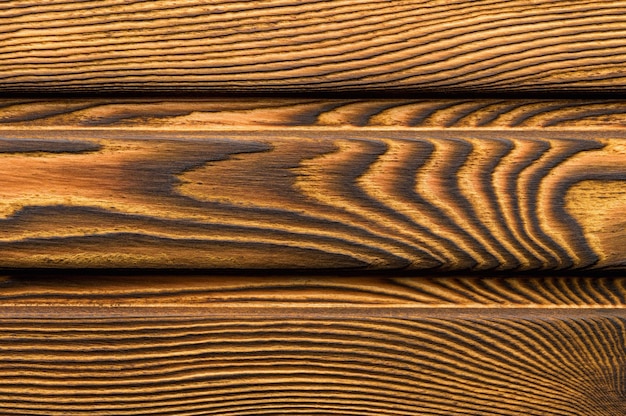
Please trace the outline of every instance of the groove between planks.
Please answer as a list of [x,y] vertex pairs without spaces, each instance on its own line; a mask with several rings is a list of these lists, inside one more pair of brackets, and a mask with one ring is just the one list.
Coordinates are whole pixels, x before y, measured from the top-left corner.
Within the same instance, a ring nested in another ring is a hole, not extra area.
[[5,92],[46,91],[50,92],[157,91],[287,92],[312,91],[471,91],[486,92],[537,91],[623,91],[626,51],[626,1],[589,0],[561,1],[464,1],[456,2],[407,0],[388,2],[369,0],[231,2],[226,0],[142,1],[99,0],[90,2],[58,0],[42,2],[15,0],[0,4],[0,89]]

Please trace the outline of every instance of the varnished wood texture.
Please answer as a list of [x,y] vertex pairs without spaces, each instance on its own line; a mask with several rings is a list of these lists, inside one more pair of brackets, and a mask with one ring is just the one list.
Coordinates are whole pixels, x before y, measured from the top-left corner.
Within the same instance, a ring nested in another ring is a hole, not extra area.
[[418,1],[335,0],[303,1],[268,0],[260,1],[188,0],[125,1],[115,0],[51,0],[47,1],[15,0],[0,2],[0,91],[7,91],[179,91],[264,92],[325,91],[508,91],[624,91],[626,52],[626,2],[602,0]]
[[50,267],[117,267],[245,269],[313,268],[328,269],[347,268],[441,270],[537,270],[575,268],[623,268],[626,264],[626,141],[621,127],[625,103],[602,101],[407,101],[224,100],[154,102],[150,101],[69,101],[4,101],[0,111],[0,266],[7,268]]

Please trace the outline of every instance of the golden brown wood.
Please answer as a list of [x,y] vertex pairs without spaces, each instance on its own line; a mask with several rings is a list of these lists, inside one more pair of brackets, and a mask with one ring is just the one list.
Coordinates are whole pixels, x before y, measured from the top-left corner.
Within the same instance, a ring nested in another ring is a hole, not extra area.
[[622,312],[574,310],[570,315],[544,311],[529,314],[520,311],[510,318],[473,310],[473,316],[458,317],[417,312],[405,319],[347,314],[343,318],[313,317],[287,318],[276,312],[272,318],[233,317],[227,318],[202,317],[72,318],[69,310],[62,318],[0,318],[0,350],[3,356],[0,371],[0,411],[7,415],[230,415],[455,415],[620,416],[626,412],[626,393],[624,387],[626,315]]
[[189,99],[169,100],[126,98],[128,99],[58,99],[50,100],[6,99],[0,100],[0,129],[55,128],[74,129],[87,127],[108,129],[209,130],[221,129],[258,130],[271,128],[286,129],[344,129],[439,130],[445,129],[482,130],[531,130],[552,131],[590,130],[598,131],[626,129],[626,100],[482,99],[290,99],[267,98]]
[[624,387],[626,316],[624,278],[617,276],[497,276],[391,277],[299,274],[295,275],[92,275],[60,273],[44,274],[8,274],[0,284],[0,412],[9,415],[244,415],[300,413],[310,415],[362,414],[367,415],[514,415],[619,416],[625,412],[626,392]]
[[295,311],[315,310],[326,316],[337,310],[340,315],[345,309],[385,311],[389,308],[402,308],[409,311],[419,308],[429,308],[437,314],[434,308],[484,309],[497,308],[496,314],[503,314],[508,309],[554,309],[623,308],[626,304],[626,277],[618,275],[578,275],[570,274],[545,276],[527,275],[501,276],[470,275],[392,276],[384,277],[365,274],[351,275],[332,273],[314,274],[303,272],[287,274],[194,274],[141,272],[108,274],[60,271],[50,272],[33,271],[20,274],[8,273],[0,279],[0,316],[7,317],[10,310],[17,316],[60,316],[57,311],[73,311],[68,315],[73,316],[80,310],[102,317],[127,312],[136,313],[137,308],[141,308],[143,316],[162,315],[167,310],[184,314],[186,308],[202,315],[210,312],[214,316],[221,316],[229,310],[247,311],[255,316],[268,313],[283,313],[291,307]]
[[[0,357],[0,415],[347,415],[623,416],[626,407],[626,100],[462,99],[446,97],[562,93],[561,98],[625,93],[626,1],[383,1],[365,0],[231,2],[227,1],[19,0],[0,2],[0,169]],[[155,99],[119,98],[116,93],[173,92],[179,96],[254,93],[306,93],[335,99],[274,98]],[[41,93],[111,93],[112,99],[23,99]],[[346,99],[351,96],[390,97],[434,96],[438,99]],[[514,271],[507,276],[483,271]]]
[[626,2],[602,0],[533,1],[519,0],[444,1],[434,0],[382,1],[370,0],[296,1],[273,0],[246,2],[218,0],[95,1],[61,0],[38,1],[14,0],[0,3],[0,90],[5,91],[99,92],[108,91],[193,91],[249,92],[330,91],[494,91],[623,91],[626,56]]
[[[480,102],[438,107],[438,102],[273,100],[232,100],[110,103],[74,100],[21,102],[5,101],[0,113],[2,136],[0,143],[0,267],[96,267],[207,268],[339,268],[468,270],[504,269],[623,268],[626,263],[626,229],[623,215],[626,210],[626,142],[623,130],[600,129],[601,113],[619,123],[624,102],[500,102],[501,116],[484,109],[496,104]],[[444,130],[447,125],[463,125],[458,108],[471,119],[483,110],[502,129],[480,128]],[[414,128],[416,115],[427,108],[428,129]],[[561,123],[571,130],[530,128]],[[388,120],[387,126],[376,128],[373,120]],[[573,130],[577,123],[586,124],[588,128]]]

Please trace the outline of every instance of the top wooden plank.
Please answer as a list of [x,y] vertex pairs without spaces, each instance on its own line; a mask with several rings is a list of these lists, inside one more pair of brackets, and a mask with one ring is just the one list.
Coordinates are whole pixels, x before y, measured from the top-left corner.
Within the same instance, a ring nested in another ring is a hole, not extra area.
[[591,0],[431,1],[416,0],[396,1],[358,0],[310,1],[267,0],[250,2],[225,0],[89,0],[52,0],[48,1],[18,0],[0,2],[0,92],[46,92],[195,91],[231,93],[316,92],[372,92],[376,91],[429,92],[622,92],[626,90],[626,1]]

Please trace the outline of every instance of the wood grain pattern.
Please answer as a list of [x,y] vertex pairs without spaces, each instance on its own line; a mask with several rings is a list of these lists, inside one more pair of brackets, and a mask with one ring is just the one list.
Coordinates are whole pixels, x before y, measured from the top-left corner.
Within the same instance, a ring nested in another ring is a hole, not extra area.
[[416,314],[409,319],[347,316],[341,319],[315,318],[285,318],[278,314],[272,319],[220,319],[198,316],[179,318],[70,318],[0,319],[0,350],[3,354],[0,369],[0,411],[6,415],[229,415],[453,415],[620,416],[626,412],[626,389],[624,383],[626,317],[623,312],[588,312],[583,316],[560,317],[547,313],[505,318],[478,312],[473,317],[457,318]]
[[570,309],[626,308],[626,277],[604,272],[599,276],[591,274],[577,275],[485,275],[379,276],[368,274],[322,273],[263,274],[175,273],[156,274],[143,272],[104,274],[100,273],[57,271],[53,272],[31,271],[18,274],[10,273],[0,278],[0,315],[7,317],[11,307],[17,317],[32,314],[42,316],[59,315],[59,310],[68,311],[70,316],[75,316],[78,310],[90,311],[97,316],[111,316],[111,311],[136,313],[136,308],[141,308],[143,316],[162,315],[167,308],[186,308],[202,315],[206,314],[221,315],[224,310],[251,311],[256,317],[268,309],[270,313],[285,313],[287,307],[296,310],[314,310],[325,316],[334,310],[345,311],[347,307],[369,310],[400,307],[407,311],[417,308],[457,308],[461,310],[476,308],[496,308],[501,315],[505,309]]
[[0,89],[5,92],[24,91],[80,92],[91,91],[212,91],[231,92],[366,91],[534,91],[624,91],[626,52],[626,1],[591,0],[559,1],[492,0],[447,2],[435,0],[378,1],[374,0],[294,1],[276,0],[237,2],[223,0],[147,1],[14,0],[0,3]]
[[75,130],[80,128],[162,130],[208,130],[224,129],[249,130],[272,129],[322,129],[433,130],[452,129],[475,130],[597,130],[623,130],[626,126],[626,100],[482,99],[301,99],[272,98],[184,99],[170,100],[127,98],[105,99],[58,99],[50,100],[0,99],[0,129],[59,128]]
[[621,276],[463,276],[399,277],[297,274],[261,275],[168,275],[132,274],[87,275],[67,272],[39,273],[33,271],[7,274],[0,282],[0,413],[8,415],[168,415],[205,416],[306,414],[311,415],[491,415],[620,416],[626,411],[625,373],[626,367],[626,281]]
[[[597,267],[623,268],[626,264],[624,213],[626,209],[626,142],[622,130],[597,128],[603,116],[621,118],[624,102],[566,102],[542,101],[501,103],[502,115],[492,114],[493,101],[439,106],[438,102],[274,100],[224,100],[155,102],[51,101],[5,101],[0,113],[3,122],[0,143],[0,267],[51,267],[254,268],[338,268],[462,270],[542,270]],[[474,120],[489,114],[500,130],[477,127],[447,131],[441,126],[464,125],[458,111]],[[412,127],[425,107],[430,127],[423,129]],[[557,126],[571,122],[572,130],[531,128],[547,124]],[[387,120],[387,125],[377,129],[373,120]],[[573,129],[592,117],[586,128]]]

